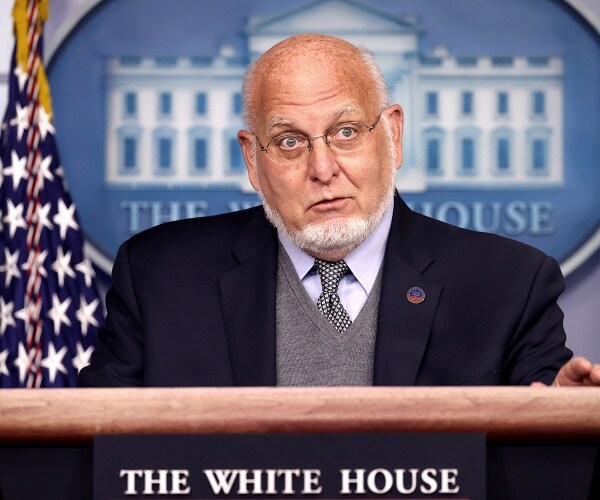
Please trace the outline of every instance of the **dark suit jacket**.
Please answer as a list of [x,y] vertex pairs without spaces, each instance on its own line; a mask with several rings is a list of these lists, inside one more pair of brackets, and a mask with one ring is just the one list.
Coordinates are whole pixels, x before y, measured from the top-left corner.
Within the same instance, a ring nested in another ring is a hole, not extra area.
[[[113,285],[107,295],[108,315],[90,366],[80,371],[79,386],[275,386],[275,308],[278,239],[260,207],[236,213],[169,223],[138,234],[122,245],[114,262]],[[392,225],[386,248],[375,351],[374,385],[463,385],[528,384],[537,379],[548,383],[572,354],[564,345],[563,314],[555,301],[565,286],[556,262],[538,250],[501,237],[463,230],[413,212],[396,196]],[[427,296],[421,304],[408,302],[407,291],[414,286],[422,288]]]

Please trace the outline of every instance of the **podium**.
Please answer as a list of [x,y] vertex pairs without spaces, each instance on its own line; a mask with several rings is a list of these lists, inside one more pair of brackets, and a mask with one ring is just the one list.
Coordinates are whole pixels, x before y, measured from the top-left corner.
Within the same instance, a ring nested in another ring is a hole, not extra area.
[[487,494],[489,499],[583,499],[600,498],[600,469],[598,451],[600,440],[600,388],[458,387],[370,387],[362,388],[181,388],[4,390],[0,394],[0,499],[7,500],[17,498],[92,498],[92,445],[94,435],[298,433],[431,433],[478,432],[487,434]]

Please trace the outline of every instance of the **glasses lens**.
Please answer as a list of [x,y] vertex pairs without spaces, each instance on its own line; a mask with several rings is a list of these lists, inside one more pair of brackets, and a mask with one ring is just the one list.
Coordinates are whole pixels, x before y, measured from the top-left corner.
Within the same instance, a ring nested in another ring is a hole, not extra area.
[[365,143],[368,138],[368,129],[366,125],[359,123],[345,123],[337,126],[327,134],[327,139],[330,146],[335,152],[350,152],[361,148]]
[[[369,140],[370,132],[377,124],[379,117],[372,127],[360,122],[349,122],[340,124],[331,129],[327,134],[320,136],[313,137],[312,141],[322,138],[335,154],[340,154],[354,152],[360,150]],[[291,164],[300,163],[306,161],[311,152],[311,139],[305,135],[293,133],[283,133],[270,141],[264,149],[269,157],[275,162],[281,164]]]
[[305,136],[298,134],[283,134],[274,138],[267,147],[267,154],[275,161],[282,164],[295,163],[302,161],[310,154],[309,145],[309,139]]

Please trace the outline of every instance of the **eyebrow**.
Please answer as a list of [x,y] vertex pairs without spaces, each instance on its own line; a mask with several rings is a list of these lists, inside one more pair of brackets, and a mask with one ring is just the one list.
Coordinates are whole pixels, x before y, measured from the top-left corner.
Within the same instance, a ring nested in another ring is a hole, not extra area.
[[361,109],[355,106],[351,105],[348,105],[341,107],[335,115],[336,120],[346,114],[359,114],[363,111]]
[[273,117],[269,122],[267,129],[270,132],[273,128],[287,126],[291,126],[291,121],[287,119],[280,117]]
[[[361,109],[353,105],[346,105],[342,107],[334,114],[333,121],[337,121],[338,120],[345,115],[349,114],[352,115],[360,114],[362,111]],[[281,117],[273,117],[268,124],[267,130],[270,132],[275,128],[282,127],[289,127],[296,128],[289,119]]]

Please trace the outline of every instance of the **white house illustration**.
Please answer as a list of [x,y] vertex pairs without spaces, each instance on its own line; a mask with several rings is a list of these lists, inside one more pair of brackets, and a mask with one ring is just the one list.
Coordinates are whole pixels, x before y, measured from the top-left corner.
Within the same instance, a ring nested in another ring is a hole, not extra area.
[[510,189],[555,187],[563,184],[563,62],[559,56],[453,56],[447,48],[440,47],[425,55],[419,49],[419,34],[423,29],[414,16],[385,13],[353,0],[319,0],[280,14],[250,18],[245,29],[248,53],[238,54],[231,46],[224,46],[213,57],[118,57],[106,61],[106,184],[114,188],[198,187],[250,189],[236,134],[243,126],[241,112],[241,82],[246,65],[280,40],[297,33],[318,32],[338,36],[370,50],[382,68],[390,90],[390,101],[402,104],[405,114],[404,163],[396,181],[401,192],[421,192],[431,188],[448,189]]

